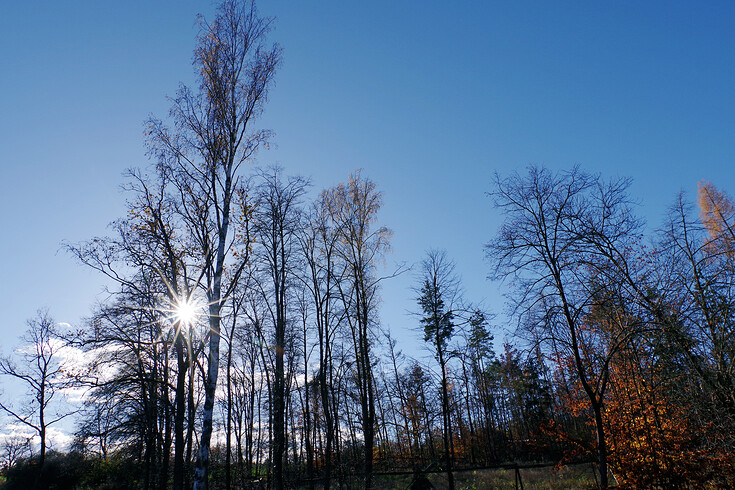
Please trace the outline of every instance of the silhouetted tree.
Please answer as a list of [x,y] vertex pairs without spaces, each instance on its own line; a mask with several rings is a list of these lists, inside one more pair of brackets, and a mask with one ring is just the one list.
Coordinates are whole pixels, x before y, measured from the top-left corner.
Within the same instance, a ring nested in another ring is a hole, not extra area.
[[284,470],[283,466],[286,448],[286,403],[288,395],[286,388],[285,354],[290,293],[295,277],[296,236],[300,227],[300,202],[308,183],[300,178],[292,178],[284,179],[278,168],[261,175],[262,182],[257,186],[254,231],[257,237],[256,243],[257,265],[262,271],[263,277],[259,287],[263,295],[264,304],[268,306],[269,318],[274,328],[275,352],[272,410],[271,417],[273,429],[273,446],[272,451],[274,484],[275,488],[282,488],[284,484]]
[[372,488],[373,450],[375,431],[375,394],[374,389],[372,349],[378,302],[377,292],[380,279],[375,274],[377,263],[388,249],[391,232],[385,227],[374,227],[382,200],[374,182],[361,176],[359,172],[350,176],[346,184],[340,184],[323,192],[322,196],[339,238],[336,253],[344,264],[345,271],[344,280],[339,285],[339,293],[346,311],[346,318],[351,334],[355,357],[355,381],[357,385],[364,445],[364,459],[365,489]]
[[2,462],[2,467],[0,467],[0,473],[4,473],[22,459],[30,455],[30,440],[23,436],[15,434],[10,435],[6,435],[1,447],[0,457]]
[[459,280],[455,272],[455,267],[444,251],[430,250],[421,264],[419,294],[417,300],[421,309],[421,315],[420,322],[424,329],[424,340],[430,344],[436,359],[439,364],[441,377],[440,392],[442,403],[443,437],[446,467],[449,488],[454,489],[453,460],[453,444],[449,398],[448,364],[450,355],[448,351],[448,343],[452,336],[455,328],[454,319],[455,315],[453,309],[458,298],[459,288]]
[[335,404],[335,371],[333,351],[344,310],[338,307],[338,286],[344,274],[344,265],[340,266],[337,260],[337,251],[339,237],[335,223],[331,221],[324,197],[322,195],[310,208],[304,219],[304,223],[298,236],[303,264],[301,278],[304,287],[309,294],[317,340],[319,361],[318,379],[319,399],[321,403],[321,413],[324,419],[324,445],[323,449],[324,465],[324,488],[329,490],[331,483],[334,451],[337,435],[335,431],[337,414]]
[[[732,375],[735,370],[735,242],[735,214],[732,203],[724,192],[719,191],[711,183],[703,183],[699,190],[699,221],[694,215],[694,208],[681,194],[672,209],[661,239],[657,266],[661,285],[657,291],[660,301],[651,303],[649,309],[660,330],[662,337],[672,350],[670,354],[679,357],[698,380],[706,395],[697,401],[711,400],[719,413],[718,424],[725,423],[730,427],[735,427],[735,382]],[[733,431],[724,427],[723,433]]]
[[39,466],[43,468],[48,444],[48,428],[71,415],[72,411],[63,411],[60,406],[51,411],[50,405],[60,390],[69,384],[69,380],[62,365],[59,351],[64,345],[55,331],[55,322],[46,310],[39,310],[34,318],[28,320],[26,333],[20,337],[22,344],[16,351],[17,362],[9,357],[0,357],[0,375],[15,379],[26,389],[29,398],[18,406],[8,402],[0,402],[0,409],[13,420],[31,429],[40,439],[40,449]]
[[[607,450],[604,428],[604,398],[608,384],[612,357],[631,337],[633,330],[630,325],[621,325],[615,329],[600,329],[590,317],[590,308],[607,296],[602,291],[620,296],[630,283],[632,263],[627,256],[637,235],[639,224],[630,211],[627,190],[630,180],[622,179],[606,182],[575,167],[570,172],[554,173],[548,169],[531,166],[526,177],[515,173],[505,178],[495,175],[495,189],[491,194],[497,207],[503,212],[505,219],[497,237],[487,245],[488,254],[495,262],[495,278],[513,278],[517,287],[516,310],[533,327],[541,329],[540,338],[550,338],[565,349],[572,360],[576,373],[594,413],[601,484],[605,489],[608,485]],[[625,322],[631,317],[626,316],[615,319]]]

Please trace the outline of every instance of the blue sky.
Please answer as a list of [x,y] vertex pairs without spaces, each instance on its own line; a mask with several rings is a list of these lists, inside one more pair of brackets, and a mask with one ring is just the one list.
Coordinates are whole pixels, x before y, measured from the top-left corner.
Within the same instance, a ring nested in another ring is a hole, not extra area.
[[[445,248],[457,263],[467,297],[498,313],[503,309],[497,286],[485,280],[489,267],[482,250],[501,220],[486,197],[493,171],[506,173],[536,162],[559,170],[577,164],[590,171],[634,178],[632,193],[641,203],[639,211],[654,229],[680,189],[693,194],[700,179],[709,179],[718,187],[735,194],[735,4],[728,2],[602,2],[380,1],[366,2],[273,0],[259,3],[261,14],[278,17],[271,38],[284,47],[284,61],[260,125],[276,131],[275,148],[259,155],[260,164],[280,163],[290,173],[311,177],[316,191],[344,180],[351,171],[360,167],[385,194],[381,222],[394,230],[393,251],[386,264],[417,262],[428,248]],[[78,265],[59,248],[63,240],[76,242],[107,233],[107,224],[123,214],[125,197],[119,190],[125,168],[146,166],[141,123],[150,114],[164,116],[178,83],[194,80],[190,63],[198,12],[211,16],[212,5],[209,1],[173,0],[110,2],[67,0],[63,1],[4,2],[0,9],[0,95],[0,256],[2,260],[0,343],[6,354],[38,307],[48,307],[57,320],[78,326],[95,301],[104,299],[102,277]],[[405,312],[414,307],[410,274],[384,285],[383,320],[408,351],[419,342],[414,319]]]

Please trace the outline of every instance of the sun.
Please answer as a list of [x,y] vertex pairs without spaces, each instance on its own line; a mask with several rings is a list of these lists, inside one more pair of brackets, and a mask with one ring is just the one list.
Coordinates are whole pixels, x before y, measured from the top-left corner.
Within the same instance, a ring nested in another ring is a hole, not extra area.
[[181,299],[176,303],[174,310],[175,320],[183,324],[190,325],[196,322],[199,312],[198,314],[199,307],[194,303],[185,299]]

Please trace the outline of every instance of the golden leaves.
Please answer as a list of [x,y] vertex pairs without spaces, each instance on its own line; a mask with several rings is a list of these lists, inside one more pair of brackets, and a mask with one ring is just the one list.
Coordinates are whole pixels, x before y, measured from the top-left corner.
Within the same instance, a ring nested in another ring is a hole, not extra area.
[[714,256],[722,254],[732,258],[735,251],[735,207],[732,201],[726,193],[717,189],[711,182],[703,181],[698,184],[698,201],[701,222],[707,231],[709,236],[705,249]]

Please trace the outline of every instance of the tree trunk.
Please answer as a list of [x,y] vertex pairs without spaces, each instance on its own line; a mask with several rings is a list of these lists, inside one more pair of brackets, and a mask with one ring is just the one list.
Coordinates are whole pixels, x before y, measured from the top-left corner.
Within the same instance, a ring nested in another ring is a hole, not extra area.
[[[314,457],[311,436],[311,424],[310,397],[308,374],[308,348],[306,339],[307,333],[305,326],[304,331],[304,387],[304,437],[307,460],[307,478],[309,481],[309,487],[314,489],[314,484],[313,480],[314,474]],[[306,325],[305,320],[303,325]]]
[[363,416],[364,446],[364,486],[365,490],[370,490],[372,486],[373,456],[375,417],[375,405],[371,366],[369,354],[369,345],[367,335],[367,326],[365,321],[365,330],[360,341],[361,349],[361,356],[363,365],[364,387]]
[[[330,406],[330,395],[328,385],[327,372],[329,363],[327,351],[328,347],[324,345],[320,345],[320,350],[321,363],[319,376],[322,407],[324,414],[326,428],[325,429],[325,445],[324,456],[325,460],[324,489],[329,490],[330,486],[332,461],[332,448],[334,433],[332,414]],[[320,337],[320,344],[324,342]]]
[[184,461],[185,443],[184,432],[185,404],[186,400],[185,396],[186,376],[188,369],[188,364],[185,358],[184,351],[183,338],[181,332],[177,332],[177,337],[175,343],[175,347],[177,359],[177,380],[175,398],[174,439],[174,463],[173,484],[172,488],[175,490],[183,490],[184,486]]
[[220,323],[219,286],[221,273],[216,277],[214,299],[210,307],[210,343],[207,374],[205,385],[205,400],[203,410],[202,432],[200,438],[199,452],[195,471],[194,490],[206,490],[208,486],[208,475],[211,437],[213,428],[213,413],[220,359],[219,358]]
[[442,404],[443,426],[443,433],[446,467],[449,489],[453,490],[455,486],[453,471],[453,460],[451,435],[450,416],[448,390],[448,381],[446,371],[446,363],[441,345],[438,345],[438,351],[442,374]]
[[45,410],[46,403],[45,394],[46,385],[47,381],[45,368],[41,379],[38,403],[39,401],[39,427],[40,445],[39,468],[42,469],[45,463],[46,447],[46,433]]
[[[190,361],[188,364],[188,376],[189,384],[187,398],[187,417],[186,446],[186,452],[184,468],[184,488],[191,488],[191,468],[194,439],[194,424],[196,409],[194,398],[194,375],[195,375],[193,363]],[[190,342],[188,346],[190,352],[193,350]],[[190,331],[189,337],[190,339],[192,334]]]
[[285,391],[284,380],[284,325],[279,325],[276,332],[276,357],[274,378],[273,421],[273,436],[274,442],[273,453],[274,489],[279,490],[283,489],[283,459],[285,448],[285,431],[284,426],[285,410],[284,395]]
[[598,446],[598,459],[600,475],[600,487],[603,489],[607,489],[609,484],[608,479],[607,450],[603,424],[602,412],[603,408],[601,404],[593,402],[593,408],[595,415],[596,430]]
[[159,469],[159,479],[158,488],[164,489],[168,487],[171,447],[171,405],[169,395],[169,349],[165,347],[163,351],[164,357],[162,367],[163,381],[161,385],[162,394],[161,399],[163,406],[163,413],[161,447],[159,451],[162,457],[161,465]]

